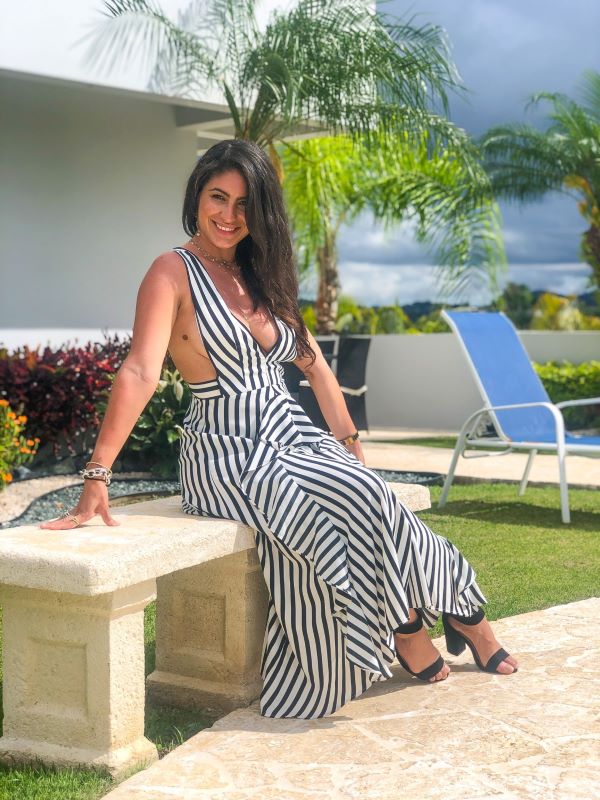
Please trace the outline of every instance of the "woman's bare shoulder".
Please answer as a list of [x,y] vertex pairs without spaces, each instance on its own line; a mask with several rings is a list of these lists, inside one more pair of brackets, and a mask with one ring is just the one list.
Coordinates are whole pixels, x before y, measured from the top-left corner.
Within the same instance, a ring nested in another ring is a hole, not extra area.
[[149,268],[148,272],[163,274],[178,274],[185,272],[184,263],[180,255],[174,250],[168,250],[158,255],[152,262]]
[[173,250],[169,250],[158,255],[151,263],[143,279],[143,283],[164,283],[165,281],[180,286],[186,279],[186,274],[184,262],[179,254]]

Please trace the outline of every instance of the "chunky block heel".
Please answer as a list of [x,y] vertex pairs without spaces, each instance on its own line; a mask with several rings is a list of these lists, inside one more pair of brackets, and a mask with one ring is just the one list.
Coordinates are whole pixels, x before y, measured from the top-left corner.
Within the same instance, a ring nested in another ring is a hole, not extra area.
[[491,673],[498,673],[498,665],[509,657],[509,653],[500,647],[488,660],[484,666],[472,641],[465,635],[452,626],[449,620],[451,617],[455,619],[460,623],[469,626],[473,626],[479,624],[485,617],[484,611],[480,608],[472,616],[468,617],[460,616],[455,614],[451,615],[443,611],[442,618],[447,650],[453,655],[458,655],[463,652],[466,646],[468,646],[479,669]]
[[442,616],[443,628],[445,637],[446,647],[448,651],[451,655],[458,656],[465,650],[466,646],[465,642],[456,629],[452,627],[448,621],[447,615],[444,612]]

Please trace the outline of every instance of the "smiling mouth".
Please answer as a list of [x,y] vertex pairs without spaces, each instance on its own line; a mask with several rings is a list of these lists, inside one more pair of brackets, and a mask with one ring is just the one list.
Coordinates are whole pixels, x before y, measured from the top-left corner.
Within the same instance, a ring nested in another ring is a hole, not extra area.
[[212,221],[214,225],[219,232],[227,234],[232,234],[239,230],[239,227],[227,226],[222,225],[213,220]]

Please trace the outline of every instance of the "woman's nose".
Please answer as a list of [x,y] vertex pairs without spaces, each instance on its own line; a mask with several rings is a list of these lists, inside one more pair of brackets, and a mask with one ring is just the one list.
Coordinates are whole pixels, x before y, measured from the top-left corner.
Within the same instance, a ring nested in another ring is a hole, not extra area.
[[224,222],[233,222],[237,220],[241,216],[243,216],[243,213],[238,204],[233,203],[224,208]]

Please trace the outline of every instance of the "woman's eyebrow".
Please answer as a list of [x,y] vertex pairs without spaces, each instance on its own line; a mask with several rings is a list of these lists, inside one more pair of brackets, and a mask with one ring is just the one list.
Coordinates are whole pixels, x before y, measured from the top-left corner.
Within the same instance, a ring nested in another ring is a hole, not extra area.
[[[230,195],[228,192],[218,187],[214,186],[209,189],[209,191],[217,191],[229,197]],[[238,198],[241,199],[246,199],[245,195]]]

